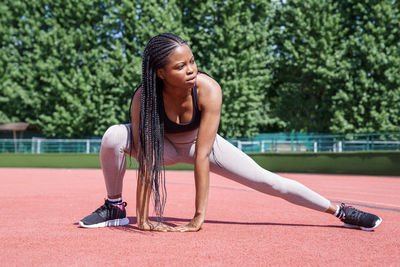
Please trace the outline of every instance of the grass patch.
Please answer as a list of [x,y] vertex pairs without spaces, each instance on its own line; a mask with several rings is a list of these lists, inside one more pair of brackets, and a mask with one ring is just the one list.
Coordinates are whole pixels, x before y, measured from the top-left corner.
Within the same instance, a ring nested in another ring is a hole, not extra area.
[[400,152],[396,151],[389,152],[383,151],[376,151],[374,152],[363,152],[321,153],[252,153],[250,155],[255,161],[266,169],[277,172],[320,173],[345,174],[387,175],[400,176]]
[[[400,152],[397,151],[393,152],[354,152],[332,153],[253,153],[249,154],[259,165],[268,170],[275,172],[323,173],[342,174],[388,175],[395,176],[400,176]],[[4,153],[0,153],[0,167],[37,168],[101,168],[99,154],[65,153],[25,154]],[[168,166],[166,170],[193,170],[193,166],[186,164],[176,164],[178,165]],[[128,169],[136,169],[136,160],[127,158],[127,163]],[[240,164],[239,161],[233,164]]]
[[[30,168],[82,168],[97,169],[101,168],[99,154],[66,153],[54,153],[32,154],[4,153],[0,153],[0,167]],[[193,166],[186,164],[177,164],[177,165],[166,167],[170,170],[193,170]],[[136,160],[127,158],[127,169],[136,169]]]

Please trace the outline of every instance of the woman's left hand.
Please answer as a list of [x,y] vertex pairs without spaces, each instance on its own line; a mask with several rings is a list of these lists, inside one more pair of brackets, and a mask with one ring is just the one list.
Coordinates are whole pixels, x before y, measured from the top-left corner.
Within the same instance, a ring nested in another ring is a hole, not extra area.
[[202,225],[204,221],[204,218],[201,216],[195,216],[190,222],[190,223],[186,225],[178,226],[174,227],[176,231],[183,232],[195,232],[200,230]]

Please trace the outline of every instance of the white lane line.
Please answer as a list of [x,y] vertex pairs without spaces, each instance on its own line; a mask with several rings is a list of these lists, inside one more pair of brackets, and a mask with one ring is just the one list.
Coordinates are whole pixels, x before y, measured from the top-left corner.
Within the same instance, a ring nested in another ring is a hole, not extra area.
[[[381,205],[391,207],[400,208],[400,205],[391,204],[378,202],[369,201],[365,201],[361,200],[353,199],[344,198],[343,201],[344,202],[355,202],[367,204],[374,205]],[[331,197],[330,199],[343,199],[339,197],[334,197],[334,198]]]

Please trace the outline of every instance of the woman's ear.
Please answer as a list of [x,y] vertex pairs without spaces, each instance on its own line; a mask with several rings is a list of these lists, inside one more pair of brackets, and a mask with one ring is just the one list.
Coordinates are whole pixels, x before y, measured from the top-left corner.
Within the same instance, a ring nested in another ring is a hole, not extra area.
[[162,79],[164,79],[165,75],[164,69],[161,68],[157,70],[157,76]]

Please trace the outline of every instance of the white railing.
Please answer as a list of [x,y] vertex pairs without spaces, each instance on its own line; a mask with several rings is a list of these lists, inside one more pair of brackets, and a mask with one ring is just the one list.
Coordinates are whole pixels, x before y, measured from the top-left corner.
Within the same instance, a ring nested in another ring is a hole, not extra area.
[[[400,140],[345,140],[335,141],[331,139],[323,140],[294,140],[261,140],[253,141],[231,140],[230,142],[241,150],[245,152],[326,152],[363,151],[386,150],[400,150]],[[101,144],[101,139],[55,139],[34,138],[30,139],[0,139],[0,152],[31,153],[37,154],[46,153],[99,153]]]
[[0,139],[0,152],[7,152],[30,153],[36,154],[47,153],[87,153],[85,154],[94,153],[99,153],[101,144],[101,139],[55,139],[35,138],[30,139]]
[[247,152],[313,152],[315,153],[325,151],[335,152],[354,151],[362,151],[385,150],[400,150],[400,140],[391,141],[379,140],[347,140],[335,141],[329,140],[317,141],[313,140],[307,141],[292,140],[294,141],[274,140],[246,141],[236,140],[232,140],[231,143],[241,150]]

